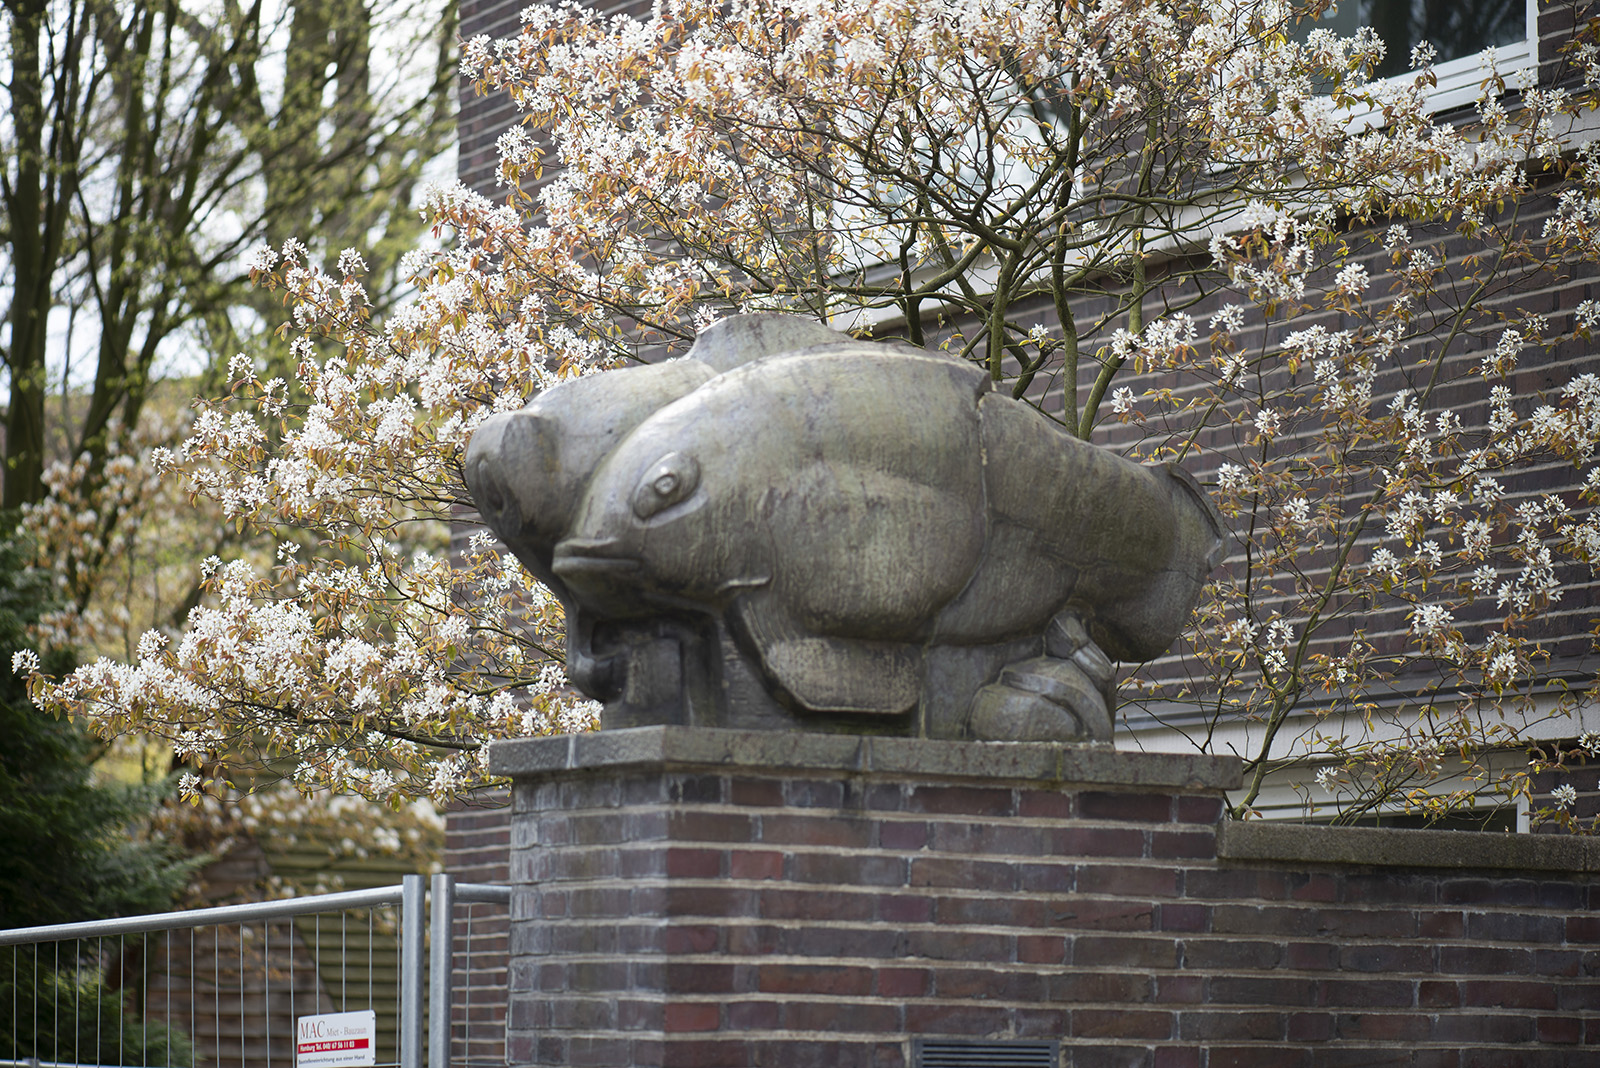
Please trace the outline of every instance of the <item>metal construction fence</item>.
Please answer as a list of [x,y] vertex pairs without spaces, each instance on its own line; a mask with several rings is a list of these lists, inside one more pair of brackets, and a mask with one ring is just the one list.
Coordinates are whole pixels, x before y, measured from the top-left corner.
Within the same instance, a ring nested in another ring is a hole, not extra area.
[[404,876],[401,885],[272,901],[78,923],[0,931],[0,1066],[160,1068],[296,1068],[297,1020],[330,1013],[371,1012],[373,1034],[361,1055],[341,1063],[406,1068],[490,1068],[504,1064],[503,1005],[473,1005],[473,986],[504,971],[509,887],[455,882],[450,874]]

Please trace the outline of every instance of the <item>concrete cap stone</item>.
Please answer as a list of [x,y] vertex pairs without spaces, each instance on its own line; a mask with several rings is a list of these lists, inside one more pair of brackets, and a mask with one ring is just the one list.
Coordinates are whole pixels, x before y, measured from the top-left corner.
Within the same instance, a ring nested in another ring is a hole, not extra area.
[[804,732],[750,731],[672,726],[646,727],[506,740],[490,745],[490,773],[522,779],[576,771],[641,766],[737,768],[748,773],[801,771],[877,775],[889,778],[923,777],[1084,784],[1191,790],[1235,789],[1243,782],[1240,760],[1231,756],[1121,752],[1106,747],[1037,742],[956,741]]
[[1569,836],[1383,828],[1340,827],[1260,821],[1223,822],[1217,848],[1220,859],[1384,867],[1464,869],[1507,869],[1531,871],[1600,872],[1600,840]]

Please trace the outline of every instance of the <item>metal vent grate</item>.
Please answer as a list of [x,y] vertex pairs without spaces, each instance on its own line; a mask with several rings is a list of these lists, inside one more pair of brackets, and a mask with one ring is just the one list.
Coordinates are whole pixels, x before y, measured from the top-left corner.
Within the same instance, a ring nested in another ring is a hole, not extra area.
[[916,1040],[914,1044],[914,1068],[1056,1068],[1058,1045],[1052,1041],[1018,1041],[984,1042],[935,1040]]

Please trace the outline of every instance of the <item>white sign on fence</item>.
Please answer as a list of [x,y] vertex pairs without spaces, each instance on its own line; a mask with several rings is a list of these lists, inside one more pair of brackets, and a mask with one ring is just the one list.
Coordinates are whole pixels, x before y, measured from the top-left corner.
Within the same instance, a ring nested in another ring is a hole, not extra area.
[[303,1016],[298,1019],[295,1068],[363,1068],[374,1065],[377,1043],[375,1011],[363,1011]]

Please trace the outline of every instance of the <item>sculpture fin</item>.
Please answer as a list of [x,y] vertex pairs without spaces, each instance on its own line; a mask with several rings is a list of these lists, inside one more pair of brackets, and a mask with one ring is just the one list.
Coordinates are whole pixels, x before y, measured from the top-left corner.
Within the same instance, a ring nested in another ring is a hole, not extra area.
[[768,313],[753,313],[733,316],[714,323],[699,334],[686,357],[704,364],[719,374],[768,356],[789,353],[821,346],[851,343],[854,339],[811,320],[790,314]]
[[803,632],[766,592],[737,599],[730,612],[737,636],[755,655],[767,677],[799,706],[809,711],[893,715],[907,711],[917,703],[922,681],[922,648],[906,643],[858,640],[818,636]]

